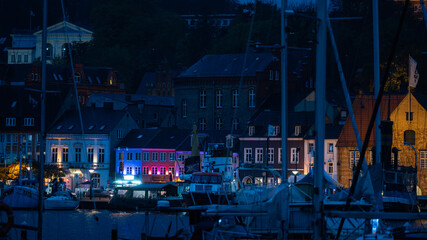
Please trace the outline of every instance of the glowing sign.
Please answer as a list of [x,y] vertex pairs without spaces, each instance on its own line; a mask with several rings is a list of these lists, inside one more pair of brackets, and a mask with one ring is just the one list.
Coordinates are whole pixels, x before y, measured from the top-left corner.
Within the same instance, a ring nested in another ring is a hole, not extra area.
[[124,179],[127,180],[134,180],[134,176],[132,175],[124,175]]

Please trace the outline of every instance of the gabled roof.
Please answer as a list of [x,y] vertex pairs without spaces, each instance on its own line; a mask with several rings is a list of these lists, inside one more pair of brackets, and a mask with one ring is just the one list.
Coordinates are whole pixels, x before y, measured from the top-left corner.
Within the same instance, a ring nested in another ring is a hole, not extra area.
[[[357,96],[352,105],[355,117],[356,122],[362,142],[364,141],[367,130],[372,114],[375,102],[374,96],[370,95],[365,95],[361,96]],[[338,139],[336,146],[339,147],[355,147],[357,144],[356,138],[352,126],[351,122],[350,117],[348,117],[343,127],[343,129]],[[380,109],[381,107],[381,120],[386,120],[389,112],[391,113],[395,109],[405,96],[406,95],[391,95],[391,98],[387,95],[382,98]],[[369,142],[369,146],[374,146],[375,136],[375,129],[373,129]],[[390,107],[390,112],[389,109],[389,105]]]
[[[87,29],[76,25],[67,21],[62,21],[60,22],[48,27],[47,30],[48,34],[67,34],[65,33],[72,34],[93,34],[93,32]],[[42,30],[35,32],[34,35],[40,35],[42,34]]]
[[141,81],[136,92],[138,94],[146,94],[146,91],[147,87],[153,87],[155,83],[157,78],[157,74],[154,72],[146,72],[141,80]]
[[11,34],[12,38],[12,47],[8,49],[31,49],[36,47],[36,39],[34,35],[28,33],[26,34]]
[[129,132],[121,142],[116,146],[122,148],[145,148],[168,149],[177,149],[181,145],[182,145],[186,138],[191,135],[191,130],[185,130],[174,128],[152,128],[148,129],[135,129]]
[[248,53],[245,66],[242,65],[245,61],[245,54],[226,54],[210,55],[206,55],[193,65],[185,71],[178,76],[178,78],[193,77],[238,77],[242,75],[245,76],[256,76],[256,73],[259,72],[264,71],[269,64],[274,61],[279,61],[273,54],[269,53]]
[[[2,86],[0,89],[0,131],[6,132],[27,131],[39,131],[40,127],[41,108],[40,93],[26,89],[22,86]],[[51,93],[46,95],[46,126],[49,126],[53,120],[64,99],[61,93]],[[6,127],[4,122],[5,118],[16,118],[16,126],[10,127]],[[25,118],[34,118],[34,126],[24,126],[23,122]]]
[[[81,113],[83,125],[84,134],[109,134],[116,127],[119,122],[127,113],[126,111],[115,111],[110,109],[100,108],[82,108]],[[48,132],[50,134],[82,134],[79,115],[76,110],[69,110],[64,113]]]

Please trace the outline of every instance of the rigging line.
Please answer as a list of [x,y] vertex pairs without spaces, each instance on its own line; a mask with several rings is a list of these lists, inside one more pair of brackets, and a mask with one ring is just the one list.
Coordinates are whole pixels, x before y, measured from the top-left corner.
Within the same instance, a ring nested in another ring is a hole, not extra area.
[[[248,51],[249,51],[250,42],[254,25],[255,16],[256,12],[256,6],[257,2],[258,1],[254,0],[254,10],[249,12],[252,14],[247,41],[246,46],[243,62],[240,77],[238,90],[238,94],[240,93],[242,88],[244,76],[244,71],[247,60]],[[234,112],[233,110],[233,116],[232,123],[236,119],[238,108],[235,108]],[[230,134],[232,135],[234,129],[232,124],[231,130]]]
[[[369,141],[375,121],[376,116],[381,102],[382,97],[384,93],[384,89],[387,82],[392,61],[396,51],[397,45],[402,28],[405,17],[409,4],[409,0],[405,0],[405,4],[403,8],[395,38],[394,39],[390,55],[389,56],[385,72],[383,76],[377,98],[375,102],[374,108],[367,131],[360,156],[362,156],[362,161],[358,162],[350,190],[350,196],[353,195],[360,174],[363,161],[368,145]],[[345,218],[342,218],[340,223],[339,228],[336,239],[339,239],[340,233],[344,224]],[[351,199],[349,196],[346,201],[345,211],[349,211],[348,210],[350,206]]]
[[66,34],[65,34],[68,47],[68,53],[70,58],[70,62],[73,80],[74,90],[74,92],[76,100],[76,104],[79,116],[80,125],[82,134],[82,138],[84,142],[84,128],[83,124],[82,117],[79,100],[78,97],[77,85],[75,77],[74,66],[72,54],[71,49],[71,45],[68,36],[67,27],[67,23],[66,18],[64,5],[63,0],[61,0],[61,4],[63,17],[64,23],[64,29]]

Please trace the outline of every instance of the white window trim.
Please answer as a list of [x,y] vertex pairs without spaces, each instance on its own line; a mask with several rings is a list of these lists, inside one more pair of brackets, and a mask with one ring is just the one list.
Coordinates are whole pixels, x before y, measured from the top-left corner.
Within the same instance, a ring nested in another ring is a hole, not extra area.
[[263,163],[263,148],[255,148],[255,163]]
[[244,162],[247,163],[252,163],[252,159],[253,155],[252,148],[244,148]]
[[294,164],[298,164],[299,162],[299,151],[298,153],[297,148],[291,148],[291,156],[290,163]]

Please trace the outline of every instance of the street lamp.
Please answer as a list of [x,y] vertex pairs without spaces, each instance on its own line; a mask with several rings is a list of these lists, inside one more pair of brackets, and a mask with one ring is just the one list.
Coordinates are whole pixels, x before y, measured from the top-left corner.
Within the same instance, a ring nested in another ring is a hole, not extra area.
[[299,172],[298,170],[293,170],[292,173],[294,176],[294,185],[297,181],[297,176]]

